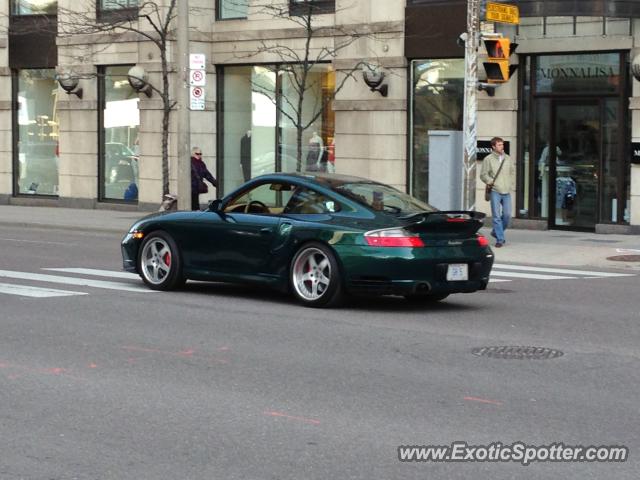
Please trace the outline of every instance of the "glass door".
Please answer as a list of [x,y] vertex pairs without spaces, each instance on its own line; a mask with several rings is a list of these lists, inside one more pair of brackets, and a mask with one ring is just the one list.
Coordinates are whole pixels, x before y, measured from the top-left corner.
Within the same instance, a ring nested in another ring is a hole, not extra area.
[[602,125],[603,103],[598,99],[562,100],[558,99],[553,101],[552,118],[552,136],[548,151],[549,164],[548,181],[543,182],[543,195],[548,203],[549,217],[549,226],[554,228],[585,229],[594,229],[598,219],[599,182],[602,153]]

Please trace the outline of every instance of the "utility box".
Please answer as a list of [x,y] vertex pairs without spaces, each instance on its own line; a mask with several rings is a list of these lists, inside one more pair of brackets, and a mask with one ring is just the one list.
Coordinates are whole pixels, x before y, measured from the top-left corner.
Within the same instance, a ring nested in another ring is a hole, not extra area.
[[429,131],[429,158],[428,203],[441,210],[462,210],[463,174],[463,131]]

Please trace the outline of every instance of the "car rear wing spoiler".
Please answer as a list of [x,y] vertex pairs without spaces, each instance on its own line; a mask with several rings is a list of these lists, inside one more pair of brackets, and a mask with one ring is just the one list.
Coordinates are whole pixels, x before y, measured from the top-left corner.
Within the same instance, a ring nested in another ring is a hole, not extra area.
[[404,228],[415,231],[438,233],[457,233],[469,235],[476,233],[482,226],[486,214],[481,212],[457,210],[455,211],[446,211],[424,212],[404,217],[401,219],[407,222]]

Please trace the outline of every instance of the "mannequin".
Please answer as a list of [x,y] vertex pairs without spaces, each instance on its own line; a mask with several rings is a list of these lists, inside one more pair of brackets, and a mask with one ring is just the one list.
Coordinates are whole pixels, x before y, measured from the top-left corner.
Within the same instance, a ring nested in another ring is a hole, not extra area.
[[319,171],[319,163],[322,157],[323,147],[323,142],[321,137],[314,131],[312,136],[309,141],[309,147],[306,159],[306,171]]
[[240,160],[244,181],[248,181],[251,177],[251,130],[249,130],[241,137],[240,144]]

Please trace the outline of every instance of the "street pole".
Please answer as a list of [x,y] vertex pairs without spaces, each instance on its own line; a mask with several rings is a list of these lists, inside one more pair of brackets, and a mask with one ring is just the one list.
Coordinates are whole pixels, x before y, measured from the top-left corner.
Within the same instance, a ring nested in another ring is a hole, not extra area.
[[178,133],[177,186],[178,210],[191,210],[191,179],[190,152],[191,148],[190,141],[190,99],[189,76],[189,0],[177,0],[177,25],[178,81],[179,88],[178,101]]
[[465,54],[464,119],[463,129],[464,141],[464,157],[463,210],[475,210],[476,182],[477,138],[477,108],[478,58],[480,19],[480,0],[467,0],[467,37],[465,43]]

